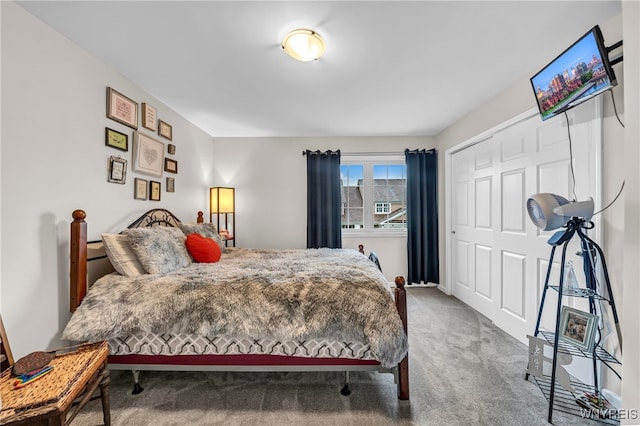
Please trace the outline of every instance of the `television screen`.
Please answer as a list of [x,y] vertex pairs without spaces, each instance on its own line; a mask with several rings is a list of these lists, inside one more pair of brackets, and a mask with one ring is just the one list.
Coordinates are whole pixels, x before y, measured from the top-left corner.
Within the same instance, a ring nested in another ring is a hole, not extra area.
[[608,60],[608,53],[599,27],[595,26],[534,76],[530,78],[542,119],[546,120],[565,111],[594,96],[613,87],[616,83],[615,75]]

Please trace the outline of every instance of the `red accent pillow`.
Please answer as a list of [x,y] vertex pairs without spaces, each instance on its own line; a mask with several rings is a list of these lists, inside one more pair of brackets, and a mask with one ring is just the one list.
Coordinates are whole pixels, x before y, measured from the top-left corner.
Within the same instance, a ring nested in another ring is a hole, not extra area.
[[192,233],[187,236],[185,244],[189,253],[194,259],[196,262],[203,263],[213,263],[218,262],[221,257],[221,248],[213,239],[205,237],[197,233]]

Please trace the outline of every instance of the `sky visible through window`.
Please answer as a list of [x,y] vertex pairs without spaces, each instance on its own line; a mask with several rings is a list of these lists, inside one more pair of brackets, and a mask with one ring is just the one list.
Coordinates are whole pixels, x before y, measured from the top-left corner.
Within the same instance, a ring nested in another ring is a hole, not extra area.
[[[373,179],[406,179],[406,166],[402,164],[395,165],[373,165]],[[363,165],[341,165],[341,178],[344,186],[357,186],[359,180],[363,179]]]
[[358,180],[363,178],[363,165],[341,165],[341,178],[344,186],[357,186]]
[[399,165],[373,165],[373,179],[405,179],[405,174],[406,166],[398,164]]

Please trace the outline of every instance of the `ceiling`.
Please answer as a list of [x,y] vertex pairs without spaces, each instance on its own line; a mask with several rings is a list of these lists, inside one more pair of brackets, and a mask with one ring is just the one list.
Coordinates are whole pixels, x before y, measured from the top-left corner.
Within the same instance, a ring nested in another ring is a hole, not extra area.
[[[596,24],[602,24],[621,12],[621,1],[573,1],[565,1],[238,1],[19,1],[20,5],[214,137],[361,136],[434,136],[514,82],[528,78]],[[298,62],[285,55],[279,44],[288,30],[306,26],[320,32],[328,47],[322,59],[307,63]],[[619,40],[606,40],[608,46]],[[532,93],[531,108],[536,107]]]

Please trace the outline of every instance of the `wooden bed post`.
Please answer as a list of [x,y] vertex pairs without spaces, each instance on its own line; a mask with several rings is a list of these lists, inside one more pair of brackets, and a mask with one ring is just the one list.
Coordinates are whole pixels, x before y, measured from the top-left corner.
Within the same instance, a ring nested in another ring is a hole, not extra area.
[[86,213],[82,210],[76,210],[71,214],[74,220],[71,224],[70,241],[70,311],[74,312],[77,307],[86,294],[87,288],[87,225],[85,221]]
[[[401,276],[396,276],[395,281],[396,286],[395,293],[395,300],[397,309],[402,321],[405,333],[408,337],[407,318],[407,306],[405,284],[405,279]],[[398,365],[398,377],[397,394],[399,399],[404,400],[409,400],[409,385],[408,362],[408,353]]]
[[204,223],[204,213],[202,211],[198,211],[197,214],[197,219],[196,223],[200,224]]

